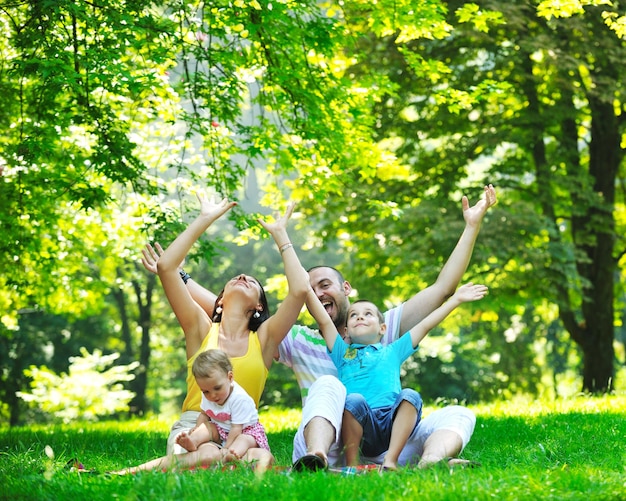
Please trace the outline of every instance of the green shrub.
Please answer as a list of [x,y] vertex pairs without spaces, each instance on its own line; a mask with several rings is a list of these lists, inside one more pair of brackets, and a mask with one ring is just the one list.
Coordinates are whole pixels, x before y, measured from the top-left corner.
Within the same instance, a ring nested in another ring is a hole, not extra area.
[[125,389],[122,382],[131,380],[135,377],[131,372],[139,365],[137,361],[127,365],[111,365],[119,356],[118,352],[104,356],[99,349],[90,354],[85,348],[81,348],[81,357],[70,357],[70,366],[67,374],[57,374],[44,366],[38,367],[32,366],[24,372],[31,378],[31,392],[17,392],[18,396],[40,411],[48,419],[67,423],[77,420],[92,421],[121,412],[128,411],[129,403],[135,396],[134,392]]

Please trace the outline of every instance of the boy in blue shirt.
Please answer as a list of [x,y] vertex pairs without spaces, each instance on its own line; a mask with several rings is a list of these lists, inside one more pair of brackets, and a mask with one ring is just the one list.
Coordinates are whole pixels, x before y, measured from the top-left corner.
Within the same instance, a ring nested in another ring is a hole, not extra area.
[[459,305],[465,302],[482,299],[488,291],[486,286],[469,283],[460,287],[451,298],[393,343],[384,347],[380,342],[386,330],[383,316],[374,304],[365,300],[356,301],[349,307],[344,340],[322,304],[312,292],[306,305],[317,322],[341,381],[348,390],[343,418],[342,433],[346,463],[350,466],[359,464],[360,449],[367,456],[375,456],[387,450],[382,465],[383,469],[397,469],[399,455],[410,435],[421,419],[422,401],[420,395],[415,390],[401,388],[400,369],[403,362],[416,351],[421,340]]

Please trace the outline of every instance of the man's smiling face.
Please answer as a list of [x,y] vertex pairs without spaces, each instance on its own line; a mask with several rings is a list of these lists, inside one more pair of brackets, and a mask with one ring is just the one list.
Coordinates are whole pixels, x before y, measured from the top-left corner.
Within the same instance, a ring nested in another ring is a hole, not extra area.
[[318,267],[309,271],[310,283],[314,292],[325,308],[333,322],[338,329],[342,334],[346,324],[347,312],[350,305],[348,297],[352,289],[349,283],[346,281],[341,282],[337,273],[334,269],[326,267]]

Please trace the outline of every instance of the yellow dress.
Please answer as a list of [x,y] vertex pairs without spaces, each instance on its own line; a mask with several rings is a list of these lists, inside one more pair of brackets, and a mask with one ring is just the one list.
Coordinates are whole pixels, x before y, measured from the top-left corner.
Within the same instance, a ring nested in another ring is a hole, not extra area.
[[[250,332],[247,353],[240,357],[230,357],[233,367],[234,379],[253,399],[257,408],[267,380],[268,370],[264,362],[261,346],[256,332]],[[189,411],[196,411],[200,412],[201,392],[192,373],[192,365],[198,354],[209,349],[218,348],[219,324],[214,322],[208,334],[204,339],[200,348],[192,357],[187,360],[187,395],[182,406],[182,412]]]

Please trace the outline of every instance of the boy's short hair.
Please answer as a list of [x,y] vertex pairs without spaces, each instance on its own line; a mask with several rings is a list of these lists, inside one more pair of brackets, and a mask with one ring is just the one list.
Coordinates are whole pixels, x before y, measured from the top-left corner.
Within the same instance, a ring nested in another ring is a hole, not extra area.
[[376,304],[369,300],[365,299],[360,299],[353,302],[352,303],[348,311],[352,308],[353,305],[361,303],[368,303],[372,305],[376,311],[379,321],[381,324],[385,323],[385,319],[384,316]]

